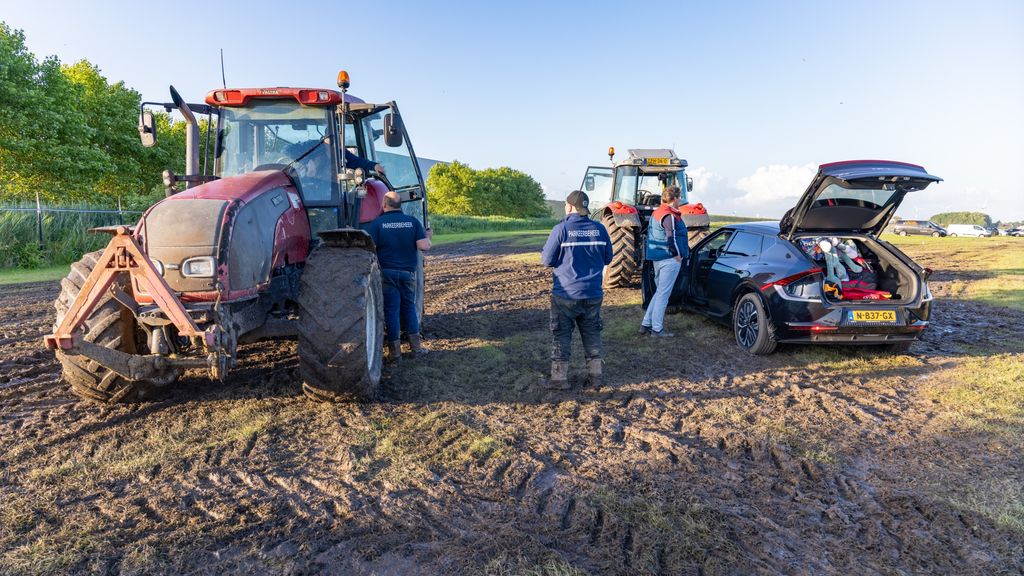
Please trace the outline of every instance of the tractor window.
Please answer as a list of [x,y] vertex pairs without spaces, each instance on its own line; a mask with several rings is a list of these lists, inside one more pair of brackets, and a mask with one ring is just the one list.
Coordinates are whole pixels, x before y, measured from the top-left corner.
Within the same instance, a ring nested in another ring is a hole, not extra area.
[[614,199],[630,205],[636,205],[636,193],[638,186],[639,172],[636,167],[627,166],[618,168],[618,177],[615,186]]
[[[334,197],[331,156],[327,139],[329,128],[329,112],[326,108],[300,106],[297,102],[282,100],[255,100],[244,108],[223,108],[219,133],[219,146],[215,174],[224,177],[247,173],[257,169],[278,169],[285,165],[292,163],[298,173],[304,199],[315,202],[329,201]],[[303,161],[294,161],[305,154]]]
[[395,189],[401,193],[403,189],[420,188],[420,182],[415,162],[405,138],[398,147],[390,147],[386,144],[384,134],[384,116],[391,111],[382,111],[362,119],[364,133],[370,144],[369,157],[383,166],[388,180]]
[[667,182],[662,181],[658,174],[643,174],[637,167],[629,166],[618,167],[618,178],[615,185],[614,199],[630,205],[659,205],[662,191],[665,185],[675,183],[675,176],[669,173]]
[[581,189],[588,195],[591,205],[591,211],[610,202],[612,198],[612,191],[613,173],[612,168],[591,166],[587,169]]

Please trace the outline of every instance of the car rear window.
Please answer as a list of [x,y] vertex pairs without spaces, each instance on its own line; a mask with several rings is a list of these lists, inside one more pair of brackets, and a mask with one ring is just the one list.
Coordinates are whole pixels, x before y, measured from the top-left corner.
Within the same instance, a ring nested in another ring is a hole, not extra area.
[[755,257],[759,255],[761,251],[761,235],[755,234],[740,231],[734,236],[726,251],[731,254]]

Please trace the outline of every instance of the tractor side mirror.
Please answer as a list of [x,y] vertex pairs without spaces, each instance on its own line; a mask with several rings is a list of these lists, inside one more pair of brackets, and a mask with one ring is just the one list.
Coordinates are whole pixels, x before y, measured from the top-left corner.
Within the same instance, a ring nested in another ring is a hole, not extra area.
[[592,192],[595,188],[595,178],[592,176],[587,176],[585,179],[584,187],[587,192]]
[[690,193],[693,189],[693,180],[691,176],[690,175],[686,175],[686,191]]
[[156,145],[157,135],[155,121],[152,111],[143,111],[140,116],[138,128],[142,145],[148,149]]
[[395,114],[389,113],[384,116],[384,137],[385,143],[388,147],[395,148],[400,147],[403,142],[403,138],[401,128],[401,119]]

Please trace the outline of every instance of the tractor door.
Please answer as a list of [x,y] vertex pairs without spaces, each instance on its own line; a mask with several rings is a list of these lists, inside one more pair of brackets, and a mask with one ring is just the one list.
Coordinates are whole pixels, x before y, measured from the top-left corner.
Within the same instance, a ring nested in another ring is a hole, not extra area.
[[[401,195],[403,212],[420,220],[424,227],[428,227],[428,214],[425,187],[421,169],[396,104],[390,101],[384,109],[361,118],[361,133],[365,152],[368,158],[383,166],[386,178],[391,188]],[[417,269],[417,309],[422,322],[424,308],[424,278],[423,256],[421,252]]]
[[[613,182],[613,169],[609,167],[589,166],[585,174],[583,182],[580,189],[586,192],[590,200],[590,209],[592,213],[597,212],[611,201]],[[564,214],[556,214],[556,216],[564,216]]]

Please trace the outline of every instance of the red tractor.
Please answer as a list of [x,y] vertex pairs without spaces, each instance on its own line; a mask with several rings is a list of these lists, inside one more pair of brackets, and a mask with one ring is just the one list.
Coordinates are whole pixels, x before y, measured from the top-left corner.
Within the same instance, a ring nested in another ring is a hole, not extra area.
[[[682,193],[682,204],[679,208],[687,227],[689,243],[691,247],[710,233],[710,218],[703,204],[688,204],[688,196],[692,188],[692,180],[685,172],[688,162],[677,157],[672,149],[630,149],[626,159],[610,167],[589,166],[584,178],[583,189],[591,196],[592,214],[599,214],[613,242],[613,260],[606,270],[604,283],[608,287],[625,287],[631,285],[635,274],[644,260],[643,251],[650,217],[660,204],[662,190],[669,185],[678,185]],[[608,148],[609,160],[614,158],[615,148]]]
[[[156,389],[173,384],[186,369],[205,371],[211,379],[222,379],[235,364],[237,345],[259,339],[297,337],[303,391],[316,400],[365,400],[374,398],[381,377],[383,342],[381,276],[372,239],[359,227],[381,213],[383,195],[390,189],[402,195],[404,211],[425,221],[427,214],[423,178],[395,102],[373,105],[347,94],[348,74],[342,71],[337,81],[341,90],[285,88],[211,90],[204,104],[186,104],[171,87],[172,102],[162,106],[179,110],[188,122],[186,176],[164,173],[169,195],[148,209],[135,226],[97,229],[114,235],[108,246],[73,263],[56,304],[55,332],[44,339],[62,364],[64,378],[78,396],[107,403],[147,397]],[[195,114],[207,115],[206,149],[212,153],[212,170],[199,170],[200,134]],[[156,138],[153,116],[143,103],[139,122],[143,145],[152,146]],[[383,167],[386,174],[372,175],[348,165],[357,162]],[[422,315],[423,275],[420,261],[418,298]]]

